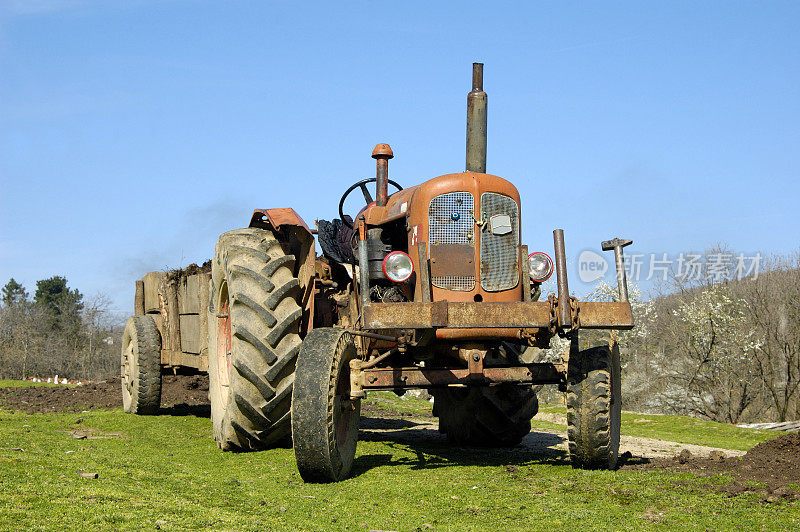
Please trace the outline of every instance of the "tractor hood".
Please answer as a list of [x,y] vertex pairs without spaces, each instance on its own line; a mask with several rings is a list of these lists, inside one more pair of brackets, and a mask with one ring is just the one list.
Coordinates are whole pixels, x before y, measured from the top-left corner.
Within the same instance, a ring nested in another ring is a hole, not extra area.
[[376,226],[405,217],[408,231],[408,249],[417,272],[419,257],[415,252],[420,242],[427,242],[433,300],[466,301],[520,301],[522,297],[522,285],[520,281],[520,200],[518,191],[509,181],[494,175],[467,171],[439,176],[414,187],[393,194],[384,207],[370,206],[365,213],[367,225]]

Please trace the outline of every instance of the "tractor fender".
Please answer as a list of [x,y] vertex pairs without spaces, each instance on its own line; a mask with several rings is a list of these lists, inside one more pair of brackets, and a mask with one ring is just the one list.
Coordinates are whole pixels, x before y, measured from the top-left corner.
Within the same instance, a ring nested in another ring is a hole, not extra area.
[[274,208],[270,209],[255,209],[251,218],[249,227],[263,227],[265,223],[277,231],[281,229],[281,226],[294,226],[304,229],[310,236],[312,234],[309,228],[302,218],[291,208]]
[[313,327],[314,305],[314,278],[316,257],[314,235],[301,217],[291,208],[274,208],[270,209],[255,209],[248,227],[270,229],[274,231],[279,240],[286,239],[296,259],[296,274],[300,283],[302,297],[298,302],[303,310],[300,329],[301,336],[305,336]]

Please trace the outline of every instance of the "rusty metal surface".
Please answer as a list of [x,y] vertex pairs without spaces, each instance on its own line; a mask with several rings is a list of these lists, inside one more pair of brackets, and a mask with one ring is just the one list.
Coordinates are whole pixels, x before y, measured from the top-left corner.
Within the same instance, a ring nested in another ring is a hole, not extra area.
[[481,349],[463,349],[459,354],[460,357],[466,358],[469,372],[468,377],[471,380],[482,380],[484,375],[484,370],[483,359],[486,351]]
[[579,303],[580,327],[584,329],[602,329],[609,328],[621,330],[628,330],[633,328],[634,324],[631,308],[629,302],[589,302],[583,301]]
[[[485,192],[493,192],[511,197],[515,202],[519,204],[519,193],[512,183],[498,176],[468,172],[438,176],[414,188],[413,201],[408,202],[407,206],[409,231],[408,236],[409,249],[416,247],[418,242],[427,241],[431,246],[435,241],[429,231],[430,219],[429,208],[432,200],[438,196],[455,192],[465,192],[472,196],[473,205],[477,206],[481,195]],[[432,300],[445,299],[452,301],[474,301],[475,295],[480,295],[483,301],[522,301],[522,287],[518,286],[501,292],[487,292],[476,282],[472,291],[455,291],[433,286],[432,291]],[[481,235],[480,227],[473,224],[472,241],[479,250]],[[478,263],[476,259],[475,278],[479,278]],[[377,208],[370,208],[370,220],[377,221],[371,215]],[[479,218],[481,214],[473,211],[470,215]],[[390,206],[395,202],[394,195],[389,200]]]
[[[423,388],[456,384],[467,384],[476,382],[469,368],[451,369],[404,367],[402,368],[375,368],[363,370],[359,376],[360,388],[369,389]],[[482,383],[489,384],[508,382],[538,384],[557,384],[563,381],[563,375],[554,364],[530,364],[530,365],[510,367],[484,367],[480,374]]]
[[463,328],[459,329],[453,328],[440,328],[435,330],[435,338],[439,340],[451,341],[484,340],[492,340],[505,339],[510,340],[521,339],[535,334],[536,329],[511,328]]
[[529,263],[528,254],[528,246],[523,244],[520,248],[520,281],[522,285],[523,295],[523,301],[527,302],[531,302],[531,284]]
[[565,247],[564,240],[564,233],[562,229],[553,230],[554,240],[555,267],[557,276],[557,289],[559,326],[563,328],[570,328],[572,325],[571,312],[569,305],[569,292],[567,276]]
[[[365,316],[367,311],[370,307],[369,288],[368,261],[367,241],[363,238],[358,241],[358,269],[359,282],[358,286],[360,297],[362,316]],[[365,321],[361,323],[365,326]]]
[[[372,303],[364,309],[364,328],[370,329],[420,328],[441,327],[458,328],[546,328],[550,326],[550,303],[546,301],[540,302],[489,302],[473,303],[438,301],[431,303]],[[579,302],[581,328],[597,328],[630,329],[633,323],[629,302]]]
[[432,277],[443,276],[474,276],[475,272],[475,250],[473,246],[469,244],[432,244],[430,247],[430,274]]
[[376,159],[376,205],[382,207],[387,205],[388,195],[388,160],[394,157],[392,150],[388,144],[377,144],[372,153],[372,158]]
[[273,208],[271,209],[255,209],[253,213],[249,227],[260,227],[263,223],[267,223],[277,230],[284,225],[295,226],[304,228],[311,235],[311,231],[303,219],[291,208]]
[[487,95],[483,90],[483,63],[473,63],[472,91],[467,96],[467,129],[466,152],[466,170],[485,174],[486,168],[487,136]]
[[433,327],[445,327],[449,321],[449,305],[447,301],[438,301],[430,304],[430,322]]
[[431,293],[430,268],[427,250],[427,242],[418,242],[418,255],[417,282],[419,286],[419,291],[421,302],[431,302]]

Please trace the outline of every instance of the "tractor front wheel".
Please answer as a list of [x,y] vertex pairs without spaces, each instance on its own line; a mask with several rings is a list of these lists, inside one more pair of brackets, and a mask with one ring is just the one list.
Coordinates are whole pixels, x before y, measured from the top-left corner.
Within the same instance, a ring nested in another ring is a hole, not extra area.
[[351,335],[342,329],[332,328],[313,329],[304,340],[299,354],[292,398],[292,436],[297,465],[301,476],[305,482],[335,482],[347,477],[353,464],[356,449],[360,414],[360,399],[350,399],[350,362],[356,355],[356,349]]
[[576,338],[574,342],[568,365],[567,416],[570,459],[573,467],[583,469],[612,469],[616,468],[619,452],[621,415],[621,400],[620,365],[618,345],[615,341],[609,346],[598,346],[578,352]]

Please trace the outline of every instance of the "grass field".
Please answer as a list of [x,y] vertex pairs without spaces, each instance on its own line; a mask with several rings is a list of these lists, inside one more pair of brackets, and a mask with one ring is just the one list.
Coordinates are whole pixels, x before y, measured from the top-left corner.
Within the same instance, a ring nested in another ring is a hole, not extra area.
[[[539,456],[525,451],[454,449],[432,436],[412,442],[395,440],[389,433],[369,432],[359,445],[352,479],[333,485],[305,485],[297,475],[291,448],[243,454],[219,452],[210,436],[210,419],[192,416],[137,417],[117,410],[67,414],[24,414],[0,409],[0,528],[8,530],[70,528],[130,529],[134,528],[256,530],[543,530],[578,527],[582,530],[652,529],[747,530],[799,529],[800,517],[798,503],[760,504],[755,496],[728,497],[713,488],[730,480],[724,475],[708,478],[662,471],[585,472],[573,470],[564,455]],[[672,416],[649,416],[627,415],[623,431],[633,431],[649,437],[674,438],[732,449],[744,449],[772,435]],[[386,393],[370,399],[374,408],[420,414],[430,406],[420,400],[400,400]],[[79,478],[78,470],[99,474],[98,479]],[[559,407],[546,407],[551,413],[560,413]]]
[[[653,415],[622,412],[622,433],[629,436],[652,438],[676,442],[739,450],[747,450],[767,439],[774,438],[779,434],[774,431],[745,429],[732,425],[707,421],[689,417],[670,415]],[[567,415],[565,406],[544,405],[540,408],[541,412]],[[533,426],[544,428],[562,428],[555,424],[534,419]]]
[[50,386],[65,386],[60,384],[50,383],[34,382],[30,381],[18,380],[6,380],[0,379],[0,388],[6,388],[10,387],[23,388],[43,386],[47,387]]

